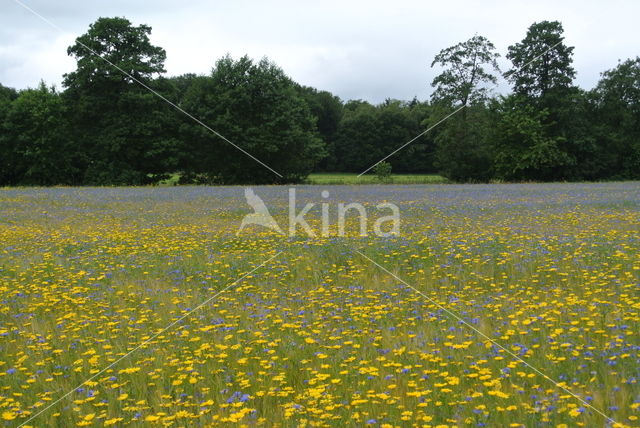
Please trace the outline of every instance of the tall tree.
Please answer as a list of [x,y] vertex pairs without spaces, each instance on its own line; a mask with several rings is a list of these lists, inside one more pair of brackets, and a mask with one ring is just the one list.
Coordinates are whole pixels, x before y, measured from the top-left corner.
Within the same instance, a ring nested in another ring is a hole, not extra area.
[[514,66],[504,75],[512,82],[515,94],[530,97],[544,97],[551,89],[566,88],[570,87],[575,76],[575,71],[572,66],[573,48],[564,44],[563,28],[561,23],[557,21],[542,21],[531,25],[522,41],[508,47],[507,57]]
[[153,87],[152,79],[164,72],[165,50],[151,44],[149,38],[151,28],[145,25],[135,26],[125,18],[101,18],[89,26],[88,32],[76,39],[76,43],[68,48],[68,53],[76,59],[78,69],[64,76],[65,98],[71,112],[78,146],[86,149],[85,182],[95,184],[142,184],[158,179],[171,167],[164,160],[172,158],[164,153],[171,142],[164,138],[164,125],[160,119],[169,107],[133,79]]
[[[497,61],[499,54],[495,52],[495,47],[487,38],[477,35],[468,40],[442,50],[435,57],[431,66],[439,65],[444,70],[434,78],[431,85],[436,88],[431,97],[439,114],[432,116],[433,124],[454,111],[456,105],[463,110],[446,121],[436,132],[436,163],[441,173],[452,180],[461,181],[483,181],[489,178],[490,161],[486,143],[486,110],[485,106],[491,86],[498,82],[495,73],[499,72]],[[472,115],[474,120],[469,120]]]
[[282,179],[233,145],[200,126],[188,125],[185,132],[188,137],[187,153],[189,157],[184,163],[186,178],[199,175],[208,181],[226,183],[255,183],[298,182],[305,178],[325,154],[324,145],[317,133],[315,121],[306,102],[300,95],[291,79],[277,66],[266,58],[255,64],[247,55],[237,60],[227,56],[217,61],[211,76],[195,79],[184,98],[184,107],[236,145],[282,175]]
[[495,52],[495,46],[485,37],[476,35],[470,39],[440,51],[433,60],[431,67],[438,65],[443,68],[443,72],[434,78],[431,84],[435,89],[432,95],[432,101],[452,105],[456,102],[465,106],[471,103],[485,102],[489,88],[485,85],[494,85],[498,82],[494,72],[499,72],[497,61],[499,54]]
[[588,179],[596,175],[598,166],[591,161],[595,150],[595,141],[585,114],[587,105],[584,91],[573,85],[575,71],[572,65],[573,47],[565,45],[562,23],[555,21],[542,21],[531,25],[524,39],[508,48],[507,58],[511,60],[513,67],[504,75],[511,82],[520,103],[528,103],[536,109],[547,113],[540,117],[546,133],[557,145],[557,149],[561,154],[557,159],[564,158],[566,162],[564,168],[556,168],[552,177],[545,175],[546,179],[563,180]]

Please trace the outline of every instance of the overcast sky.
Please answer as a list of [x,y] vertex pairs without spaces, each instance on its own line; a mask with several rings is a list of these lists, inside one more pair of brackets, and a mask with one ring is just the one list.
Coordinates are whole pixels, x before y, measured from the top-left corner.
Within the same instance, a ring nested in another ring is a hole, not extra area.
[[[640,15],[640,1],[503,1],[489,2],[469,1],[313,1],[182,1],[64,0],[21,0],[63,30],[54,29],[12,0],[0,0],[0,83],[17,88],[33,87],[42,79],[59,87],[62,74],[74,69],[75,63],[66,53],[66,48],[100,16],[125,16],[135,24],[148,24],[153,28],[152,41],[167,50],[166,68],[170,76],[189,72],[208,73],[216,59],[229,52],[234,58],[246,54],[254,58],[269,57],[297,82],[333,92],[344,99],[364,99],[377,103],[387,98],[409,99],[415,96],[425,100],[431,92],[430,82],[438,72],[429,66],[434,56],[440,49],[465,40],[477,33],[493,41],[501,55],[501,66],[505,71],[510,66],[504,57],[508,46],[522,39],[529,25],[540,20],[560,20],[565,27],[565,42],[574,48],[574,65],[577,71],[577,84],[588,89],[595,85],[601,71],[615,67],[617,61],[640,55],[640,31],[636,21]],[[504,81],[499,90],[507,89]]]

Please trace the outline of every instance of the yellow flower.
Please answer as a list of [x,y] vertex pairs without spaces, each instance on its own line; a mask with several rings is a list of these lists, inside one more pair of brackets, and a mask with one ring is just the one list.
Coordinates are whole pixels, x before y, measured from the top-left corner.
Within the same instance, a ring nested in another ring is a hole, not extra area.
[[16,418],[16,413],[8,411],[6,411],[2,413],[2,418],[5,420],[12,420]]

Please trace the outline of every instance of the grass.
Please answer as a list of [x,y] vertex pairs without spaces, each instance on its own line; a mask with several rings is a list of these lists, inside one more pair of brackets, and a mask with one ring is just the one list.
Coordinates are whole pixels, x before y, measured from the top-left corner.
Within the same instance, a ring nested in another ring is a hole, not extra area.
[[[445,183],[448,181],[444,177],[432,174],[392,174],[391,179],[385,183],[381,183],[373,174],[369,174],[359,177],[354,173],[311,173],[306,181],[306,184],[319,185],[345,185],[368,184],[430,184]],[[165,186],[172,186],[178,184],[180,176],[179,174],[172,174],[170,178],[161,182],[160,185]]]
[[[374,174],[367,174],[360,177],[354,173],[313,173],[308,176],[307,183],[317,185],[345,185],[368,184],[381,184]],[[444,183],[448,181],[443,176],[428,174],[392,174],[388,184],[429,184]]]
[[[0,425],[14,427],[29,420],[27,426],[343,426],[347,427],[466,426],[615,426],[574,394],[623,426],[637,426],[640,406],[638,377],[640,330],[640,186],[636,183],[334,187],[325,201],[313,187],[298,188],[298,202],[360,201],[369,207],[386,200],[399,205],[402,217],[401,236],[384,238],[358,236],[354,217],[348,220],[348,236],[286,238],[257,226],[236,237],[241,218],[250,211],[240,187],[196,187],[9,189],[0,191]],[[287,187],[254,187],[281,225],[285,221]],[[306,217],[314,231],[321,229],[319,204]],[[370,258],[422,292],[422,296],[370,262]],[[275,257],[223,293],[216,294],[271,257]],[[451,311],[492,340],[487,339],[442,309]],[[544,375],[530,369],[523,361],[541,370]],[[28,420],[50,405],[43,414]]]

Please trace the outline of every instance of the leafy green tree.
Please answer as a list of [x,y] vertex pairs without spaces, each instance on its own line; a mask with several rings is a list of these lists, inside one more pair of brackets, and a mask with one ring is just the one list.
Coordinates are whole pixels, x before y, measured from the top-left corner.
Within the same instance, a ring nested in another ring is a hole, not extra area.
[[336,161],[335,156],[335,140],[338,127],[343,114],[343,104],[340,98],[327,91],[320,91],[311,87],[296,85],[301,95],[307,103],[312,114],[316,119],[316,127],[326,149],[326,156],[319,163],[316,170],[331,170]]
[[[377,107],[377,117],[376,121],[378,145],[383,148],[384,156],[388,155],[416,137],[424,131],[422,124],[429,112],[428,105],[389,99]],[[434,145],[429,135],[423,135],[387,159],[396,173],[419,172],[432,172],[434,167],[431,158]],[[382,155],[375,160],[381,160]]]
[[[171,86],[169,96],[171,101],[177,104],[181,104],[186,94],[191,86],[200,76],[194,73],[187,73],[185,74],[166,78],[167,83]],[[159,80],[165,78],[161,77]],[[165,92],[162,93],[164,96]]]
[[142,184],[155,181],[164,177],[163,173],[172,168],[166,161],[173,158],[164,153],[175,141],[165,139],[163,119],[170,107],[138,83],[154,87],[153,78],[164,72],[165,50],[151,44],[149,38],[151,28],[145,25],[135,26],[125,18],[101,18],[89,26],[88,32],[76,39],[76,43],[68,48],[68,53],[76,59],[78,69],[64,76],[64,84],[67,89],[64,93],[66,104],[70,112],[78,147],[83,149],[86,164],[84,182],[88,184]]
[[404,112],[407,117],[407,125],[410,129],[411,137],[406,140],[407,142],[413,140],[410,144],[394,155],[392,164],[396,173],[438,173],[434,165],[434,161],[436,146],[433,132],[424,133],[434,112],[434,107],[430,105],[428,101],[421,102],[414,98],[413,100],[405,104]]
[[184,107],[231,142],[281,174],[281,178],[229,143],[212,134],[201,126],[191,125],[184,130],[189,134],[186,153],[188,158],[183,162],[185,177],[203,176],[210,182],[233,183],[301,182],[313,169],[325,154],[323,142],[317,134],[315,121],[306,102],[300,95],[291,79],[278,67],[266,58],[255,64],[247,55],[236,61],[227,56],[217,61],[210,77],[203,77],[193,82],[185,97]]
[[622,179],[640,179],[640,56],[619,63],[616,67],[603,73],[601,79],[590,95],[593,107],[590,118],[597,124],[595,133],[598,143],[598,158],[605,169],[600,176]]
[[[389,99],[377,106],[360,100],[353,100],[346,103],[344,109],[344,113],[336,134],[334,170],[352,172],[362,172],[376,163],[422,132],[421,122],[426,114],[425,106],[418,103],[412,105],[403,101]],[[429,142],[426,137],[421,137],[412,144],[390,157],[388,161],[397,172],[413,172],[422,171],[428,168],[427,163],[430,154],[428,150]]]
[[[435,157],[436,164],[443,175],[454,181],[484,181],[489,178],[491,162],[486,140],[487,118],[485,105],[491,85],[498,83],[495,73],[499,72],[497,61],[499,54],[495,52],[495,47],[488,39],[476,35],[470,39],[440,51],[433,60],[431,66],[439,65],[444,70],[432,80],[432,85],[435,89],[432,95],[432,100],[436,107],[434,111],[439,114],[433,116],[427,124],[432,125],[449,115],[454,114],[440,126],[435,134],[437,146]],[[454,113],[456,108],[461,109],[460,113]]]
[[0,150],[3,154],[3,165],[0,180],[3,184],[40,185],[73,184],[76,173],[73,166],[74,149],[66,138],[66,125],[62,102],[58,93],[41,82],[38,88],[21,91],[5,113],[0,136]]
[[[450,180],[458,182],[487,182],[491,177],[492,154],[490,148],[490,116],[488,108],[483,104],[475,104],[467,107],[460,113],[452,116],[441,125],[433,130],[436,146],[434,156],[434,164],[438,172]],[[452,111],[436,105],[434,113],[424,125],[431,126],[435,117],[440,119]]]
[[549,125],[545,124],[549,111],[536,109],[517,95],[511,95],[496,103],[496,111],[499,118],[494,129],[493,145],[495,178],[511,181],[536,180],[546,181],[556,179],[562,175],[562,171],[573,161],[561,148],[562,138],[550,136]]
[[14,157],[15,146],[11,134],[12,131],[8,125],[6,118],[11,108],[12,103],[18,96],[17,92],[12,88],[6,87],[0,84],[0,186],[13,184],[16,175],[20,175],[14,173],[15,161]]
[[431,98],[435,102],[450,105],[457,103],[463,106],[470,104],[481,103],[486,101],[489,89],[486,85],[494,85],[498,82],[494,72],[499,72],[497,61],[499,54],[495,52],[495,46],[485,37],[477,35],[468,40],[442,50],[436,55],[431,65],[432,69],[436,64],[443,68],[442,72],[432,80],[431,86],[435,88]]
[[360,172],[369,167],[386,155],[385,148],[380,146],[377,122],[377,112],[375,107],[369,103],[361,100],[351,100],[346,103],[344,113],[337,132],[335,147],[335,170],[349,172]]
[[512,62],[513,66],[505,75],[513,84],[514,92],[518,95],[529,97],[544,97],[551,89],[569,88],[575,76],[575,71],[572,66],[573,47],[569,47],[564,44],[563,29],[562,24],[557,21],[542,21],[531,25],[522,41],[508,47],[508,53],[506,57]]
[[75,44],[67,48],[67,53],[75,58],[77,62],[77,69],[73,72],[64,75],[65,86],[71,89],[88,90],[87,85],[91,83],[102,86],[113,83],[121,87],[127,83],[132,83],[132,77],[139,80],[146,81],[165,72],[164,65],[166,54],[163,48],[152,45],[149,38],[151,27],[146,25],[134,26],[128,19],[115,17],[116,18],[100,18],[90,26],[88,32],[77,38]]
[[18,97],[18,93],[17,92],[14,88],[6,87],[1,84],[0,85],[0,105],[5,105],[10,102],[14,100]]
[[586,94],[574,85],[575,70],[572,65],[573,47],[565,45],[562,24],[556,21],[542,21],[531,25],[524,39],[508,48],[507,58],[511,60],[513,67],[504,76],[513,83],[514,92],[518,97],[519,103],[527,103],[536,109],[545,112],[542,116],[536,115],[542,122],[547,136],[554,141],[554,152],[559,156],[554,163],[563,164],[563,168],[554,168],[551,176],[548,169],[539,179],[552,180],[573,180],[592,179],[597,177],[601,168],[595,160],[597,150],[592,125],[587,119],[588,104]]
[[391,174],[392,170],[392,165],[386,161],[382,161],[377,164],[374,168],[374,172],[377,180],[384,183],[391,182],[392,180]]

